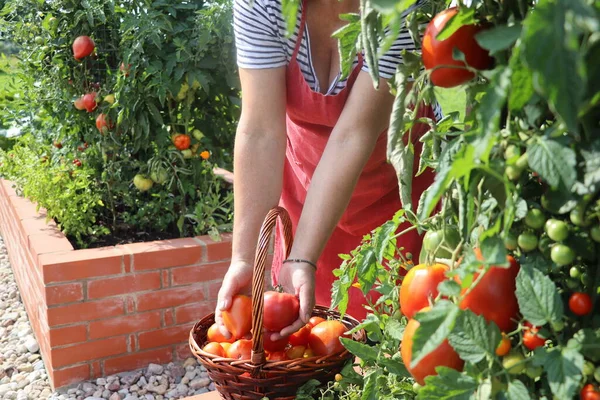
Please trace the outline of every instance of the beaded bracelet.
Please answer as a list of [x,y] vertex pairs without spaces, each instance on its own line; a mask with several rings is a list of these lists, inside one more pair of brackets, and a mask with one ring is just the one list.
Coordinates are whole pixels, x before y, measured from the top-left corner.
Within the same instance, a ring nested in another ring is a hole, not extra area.
[[305,263],[310,265],[315,268],[315,270],[317,269],[317,265],[315,263],[308,260],[302,259],[287,259],[282,262],[283,264],[288,263],[293,263],[291,262],[298,263]]

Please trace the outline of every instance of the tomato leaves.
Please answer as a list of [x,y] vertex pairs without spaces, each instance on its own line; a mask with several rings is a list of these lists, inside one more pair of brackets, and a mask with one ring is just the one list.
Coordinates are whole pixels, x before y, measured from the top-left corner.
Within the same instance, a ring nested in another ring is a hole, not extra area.
[[507,396],[508,400],[527,400],[531,399],[529,392],[527,388],[523,382],[519,380],[512,380],[508,386]]
[[448,337],[450,344],[457,352],[462,359],[473,363],[477,363],[485,358],[492,359],[495,357],[495,350],[500,340],[501,336],[499,328],[494,324],[488,324],[482,316],[479,316],[468,310],[466,310],[457,317],[456,327]]
[[569,348],[576,349],[580,351],[581,353],[586,355],[586,357],[595,362],[600,361],[600,331],[595,331],[591,329],[587,328],[588,329],[583,329],[574,334],[573,338],[569,340],[568,345]]
[[584,361],[583,355],[574,349],[557,347],[550,349],[538,349],[535,353],[536,358],[535,363],[538,365],[542,365],[548,376],[548,382],[553,394],[556,398],[565,399],[573,398],[578,389],[580,380],[581,380]]
[[574,185],[577,178],[576,165],[577,160],[574,150],[559,141],[542,137],[538,137],[536,141],[528,146],[527,152],[528,156],[528,164],[533,171],[539,174],[542,179],[554,188],[569,191]]
[[479,384],[476,379],[468,375],[463,374],[453,369],[445,367],[438,367],[437,371],[439,375],[430,376],[425,379],[426,385],[418,391],[417,400],[467,400],[472,398],[479,386]]
[[520,311],[524,318],[532,324],[538,326],[542,326],[547,323],[552,323],[560,321],[564,314],[564,306],[557,287],[553,281],[545,274],[539,270],[534,268],[530,264],[524,263],[521,267],[516,279],[516,293]]

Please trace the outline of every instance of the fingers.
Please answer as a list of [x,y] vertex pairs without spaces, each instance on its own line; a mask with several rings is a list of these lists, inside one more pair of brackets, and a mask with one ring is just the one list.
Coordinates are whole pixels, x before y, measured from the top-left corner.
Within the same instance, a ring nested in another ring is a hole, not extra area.
[[315,305],[315,296],[314,279],[310,280],[300,287],[299,294],[300,306],[299,317],[305,324],[309,322]]
[[215,312],[215,321],[221,333],[225,338],[229,339],[232,336],[225,326],[223,321],[222,312],[228,310],[232,303],[232,298],[236,291],[237,287],[236,281],[226,276],[223,282],[223,284],[218,293],[217,306]]
[[291,325],[283,329],[281,332],[277,333],[273,333],[271,337],[272,340],[278,340],[284,337],[290,336],[292,334],[296,332],[303,327],[306,323],[300,318],[297,320]]

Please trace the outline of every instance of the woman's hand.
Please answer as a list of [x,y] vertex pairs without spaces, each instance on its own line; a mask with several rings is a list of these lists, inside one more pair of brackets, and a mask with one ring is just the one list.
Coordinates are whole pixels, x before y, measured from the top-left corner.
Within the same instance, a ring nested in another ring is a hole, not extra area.
[[232,261],[232,262],[225,276],[221,287],[218,293],[218,297],[217,306],[215,312],[215,321],[220,331],[226,338],[230,338],[231,336],[223,322],[221,312],[227,310],[231,307],[233,295],[242,294],[249,294],[251,290],[251,284],[253,272],[253,267],[251,263],[240,261]]
[[272,340],[277,340],[283,337],[287,337],[297,331],[309,322],[315,303],[315,269],[310,265],[303,263],[286,263],[282,265],[279,276],[279,283],[286,292],[294,294],[299,297],[300,304],[299,317],[293,324],[281,330],[281,332],[272,334]]

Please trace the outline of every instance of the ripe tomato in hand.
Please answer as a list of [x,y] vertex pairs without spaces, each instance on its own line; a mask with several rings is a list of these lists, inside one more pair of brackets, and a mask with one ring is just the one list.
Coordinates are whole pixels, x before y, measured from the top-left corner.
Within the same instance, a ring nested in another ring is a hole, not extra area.
[[248,360],[251,358],[252,344],[252,340],[241,339],[231,344],[231,345],[227,351],[227,357],[240,360]]
[[286,347],[288,343],[288,337],[284,337],[278,340],[274,341],[271,339],[271,335],[275,332],[263,332],[263,346],[266,351],[271,352],[278,352],[283,351]]
[[301,345],[299,346],[294,346],[287,350],[286,353],[288,359],[294,359],[301,358],[305,355],[306,347]]
[[74,54],[75,59],[79,60],[92,54],[93,50],[94,52],[95,45],[93,41],[90,37],[86,36],[78,36],[74,41],[72,45],[72,49]]
[[530,324],[531,323],[525,323],[526,327],[523,336],[523,342],[524,346],[530,350],[533,350],[539,347],[544,346],[546,339],[538,335],[539,328]]
[[[462,293],[464,296],[460,303],[461,309],[468,309],[478,315],[482,315],[488,322],[494,321],[501,331],[508,332],[513,330],[516,326],[516,322],[519,310],[517,299],[515,294],[516,286],[516,277],[519,270],[519,266],[513,256],[507,256],[510,266],[509,268],[496,267],[494,266],[490,267],[478,284],[466,295],[468,288],[463,289]],[[483,259],[479,249],[475,249],[475,253],[478,259]],[[475,282],[478,275],[476,274],[473,280]]]
[[314,316],[309,319],[308,325],[310,325],[311,329],[322,322],[326,321],[325,319],[321,317]]
[[252,303],[250,297],[243,295],[237,295],[233,297],[231,307],[227,310],[222,312],[222,319],[225,326],[235,339],[239,339],[250,332],[252,322],[252,318],[251,314],[252,310]]
[[292,294],[269,291],[264,293],[264,313],[263,326],[268,331],[279,332],[284,328],[293,324],[299,317],[299,308],[300,306],[298,298]]
[[581,389],[580,394],[580,399],[583,400],[600,400],[600,391],[592,384],[587,384]]
[[305,346],[307,345],[311,330],[311,325],[307,324],[296,332],[289,336],[289,343],[293,346]]
[[313,328],[312,329],[309,336],[309,347],[314,353],[314,354],[319,356],[330,355],[340,353],[345,349],[339,338],[343,336],[348,329],[339,321],[335,320],[331,320],[322,322]]
[[433,265],[420,264],[410,269],[404,278],[400,290],[400,308],[402,313],[408,318],[412,318],[419,311],[429,305],[429,298],[434,299],[438,294],[437,286],[441,282],[447,279],[445,274],[449,267],[443,264],[438,263]]
[[419,384],[423,386],[425,377],[432,375],[437,375],[435,368],[439,366],[445,366],[461,372],[464,362],[458,355],[450,345],[447,339],[431,353],[424,358],[413,368],[410,367],[412,356],[413,336],[420,324],[416,319],[411,319],[406,326],[400,349],[402,358],[407,369]]
[[223,343],[223,342],[232,343],[236,340],[232,337],[228,339],[223,336],[220,331],[217,324],[215,323],[208,329],[207,334],[207,338],[210,342],[214,342]]
[[453,49],[456,48],[462,52],[467,63],[470,67],[480,70],[489,68],[492,64],[493,60],[490,56],[488,51],[480,47],[475,39],[475,35],[485,28],[477,25],[464,25],[443,41],[436,40],[437,36],[452,17],[458,13],[458,9],[454,7],[445,10],[436,15],[428,25],[425,31],[422,44],[422,57],[425,68],[429,70],[442,65],[452,67],[441,67],[431,72],[431,80],[434,85],[448,88],[462,84],[474,78],[474,73],[466,69],[464,61],[454,60],[453,55]]
[[204,346],[203,351],[214,355],[220,357],[225,357],[226,353],[222,346],[218,343],[214,342],[210,342]]
[[592,302],[591,298],[588,294],[579,292],[575,292],[570,296],[569,303],[569,307],[572,312],[577,315],[581,316],[589,314],[592,310]]

